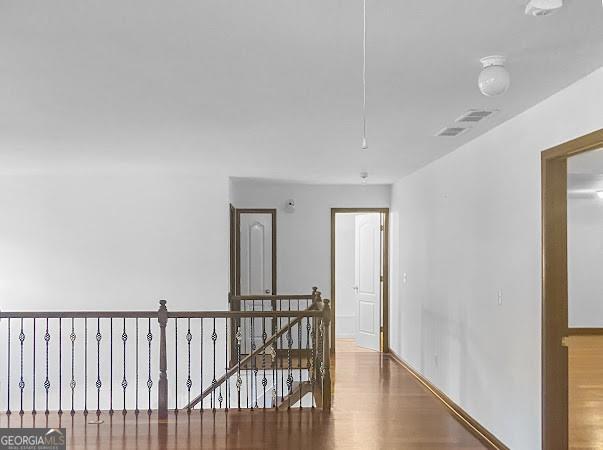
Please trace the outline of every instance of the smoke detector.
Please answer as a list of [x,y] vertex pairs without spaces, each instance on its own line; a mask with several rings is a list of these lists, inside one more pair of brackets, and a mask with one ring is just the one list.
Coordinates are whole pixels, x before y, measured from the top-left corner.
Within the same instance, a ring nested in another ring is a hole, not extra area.
[[531,16],[544,16],[549,15],[555,12],[560,9],[563,5],[563,0],[530,0],[526,6],[525,14]]

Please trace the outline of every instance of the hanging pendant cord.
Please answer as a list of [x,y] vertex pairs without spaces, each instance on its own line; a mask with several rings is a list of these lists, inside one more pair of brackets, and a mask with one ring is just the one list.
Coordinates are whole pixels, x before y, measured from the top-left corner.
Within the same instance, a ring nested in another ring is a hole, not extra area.
[[363,0],[363,61],[362,72],[363,94],[363,127],[362,144],[362,148],[364,149],[368,148],[367,140],[366,113],[366,0]]

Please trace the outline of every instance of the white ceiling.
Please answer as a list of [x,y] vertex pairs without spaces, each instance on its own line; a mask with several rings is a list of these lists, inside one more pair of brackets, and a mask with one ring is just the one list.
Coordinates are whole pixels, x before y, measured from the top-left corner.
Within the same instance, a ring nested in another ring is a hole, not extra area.
[[[603,65],[603,10],[600,0],[567,0],[565,9],[552,17],[534,18],[523,15],[525,0],[368,0],[368,113],[369,151],[360,150],[361,114],[361,0],[127,0],[63,0],[39,2],[0,0],[0,166],[41,169],[107,167],[171,167],[197,170],[220,169],[233,176],[287,179],[308,182],[358,182],[360,169],[368,169],[370,182],[390,182],[437,158],[540,101]],[[483,98],[476,87],[480,57],[495,53],[506,55],[512,79],[511,90],[501,98]],[[439,138],[432,136],[469,108],[496,108],[502,111],[458,138]]]

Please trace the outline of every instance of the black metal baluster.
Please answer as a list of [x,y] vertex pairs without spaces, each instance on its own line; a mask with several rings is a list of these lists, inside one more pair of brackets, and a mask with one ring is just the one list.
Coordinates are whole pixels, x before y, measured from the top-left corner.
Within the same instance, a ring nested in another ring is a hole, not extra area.
[[88,374],[88,333],[87,316],[85,319],[85,334],[84,338],[85,342],[85,361],[84,384],[84,413],[85,417],[88,413],[87,402],[88,382],[87,384]]
[[237,379],[236,383],[237,393],[237,404],[239,411],[241,408],[241,392],[240,394],[242,384],[242,380],[240,371],[241,355],[241,327],[238,325],[235,337],[236,337],[237,349]]
[[[273,383],[272,396],[272,405],[276,408],[278,408],[277,403],[278,381],[278,377],[277,370],[278,366],[277,351],[277,342],[273,341],[270,348],[271,356],[272,378]],[[277,319],[275,315],[271,321],[273,325],[271,329],[276,330]]]
[[[252,360],[253,362],[253,372],[252,391],[254,394],[255,401],[254,402],[254,407],[258,409],[257,394],[257,389],[258,381],[257,377],[258,373],[257,362],[257,356],[253,356]],[[251,322],[251,348],[252,354],[257,349],[256,340],[254,322],[254,318],[252,315]],[[255,298],[252,302],[252,312],[255,312]]]
[[7,320],[7,347],[8,345],[7,353],[7,409],[6,414],[9,415],[11,414],[10,405],[10,386],[11,364],[11,333],[10,329],[11,319],[10,316]]
[[[203,392],[203,318],[200,318],[200,392]],[[203,413],[203,400],[202,400],[198,403],[200,403],[200,412]]]
[[99,417],[101,412],[100,409],[100,392],[102,385],[100,374],[100,345],[102,337],[100,330],[100,318],[97,318],[97,331],[96,335],[97,347],[97,378],[96,382],[97,394],[97,408],[96,413]]
[[[224,320],[224,375],[228,374],[228,360],[229,362],[228,353],[228,342],[230,339],[228,332],[228,317],[225,317]],[[226,409],[226,412],[228,412],[228,408],[230,408],[230,377],[226,375],[225,385],[225,390],[224,394],[226,398],[224,405]]]
[[135,358],[136,362],[135,369],[135,415],[139,415],[139,322],[138,317],[136,317],[135,322]]
[[62,415],[63,411],[62,410],[62,318],[59,318],[59,375],[59,381],[58,385],[59,390],[58,394],[59,400],[59,406],[58,415]]
[[153,383],[151,376],[151,344],[153,337],[151,330],[151,317],[148,320],[148,331],[147,335],[148,347],[148,377],[147,381],[148,397],[148,409],[147,411],[149,415],[152,413],[151,406],[151,391]]
[[[317,383],[323,384],[324,367],[323,360],[323,343],[324,325],[321,316],[318,321],[318,339],[317,356],[318,354],[317,363],[317,373],[321,375]],[[324,385],[323,388],[324,390]]]
[[313,396],[313,403],[312,407],[314,408],[316,403],[314,396],[315,391],[316,375],[316,370],[317,352],[316,354],[317,346],[317,341],[316,330],[317,320],[314,318],[312,322],[312,327],[310,335],[312,340],[311,357],[311,368],[310,372],[312,388]]
[[110,406],[109,415],[113,415],[114,411],[113,406],[113,319],[111,316],[110,321],[110,387]]
[[[285,401],[284,400],[284,388],[285,384],[284,375],[284,361],[281,360],[281,371],[280,369],[281,377],[281,402]],[[283,334],[281,334],[279,338],[280,340],[280,350],[284,349],[283,340]],[[283,325],[284,318],[281,317],[279,321],[279,329],[281,329]],[[281,312],[282,310],[282,302],[281,304]],[[277,359],[278,357],[278,349],[277,351]]]
[[[287,320],[288,325],[287,338],[287,346],[288,344],[287,357],[288,362],[287,369],[288,374],[287,378],[288,398],[288,410],[291,406],[291,398],[293,381],[292,370],[292,360],[291,353],[293,340],[292,336],[291,327],[291,317],[289,316]],[[289,305],[290,307],[290,300]]]
[[49,325],[49,320],[50,319],[46,318],[46,331],[44,336],[46,351],[46,378],[44,382],[45,394],[45,414],[48,415],[49,413],[49,391],[50,387],[49,374],[49,347],[50,337],[48,325]]
[[[223,397],[222,390],[222,382],[219,386],[218,404],[220,409],[222,408]],[[214,342],[214,373],[215,371],[215,354],[216,342]],[[214,330],[215,328],[215,323],[214,325]],[[215,373],[214,375],[214,380],[215,378]]]
[[35,404],[36,396],[36,317],[33,320],[33,355],[32,364],[33,368],[32,377],[32,414],[36,416],[36,402]]
[[[267,338],[267,335],[265,325],[266,319],[262,316],[262,341],[264,348],[262,355],[263,379],[262,377],[263,395],[263,407],[266,408],[266,389],[267,385],[266,370],[266,350],[265,346]],[[264,310],[264,303],[262,300],[262,313]]]
[[126,391],[128,384],[126,376],[126,345],[128,338],[126,331],[126,319],[124,316],[123,321],[123,329],[121,337],[123,344],[123,376],[121,384],[123,391],[123,406],[122,413],[124,416],[127,412],[126,405]]
[[25,386],[23,374],[23,358],[24,354],[23,347],[24,347],[25,335],[23,329],[23,318],[21,318],[20,323],[20,331],[19,335],[20,347],[20,379],[19,383],[20,395],[20,410],[19,414],[22,415],[24,414],[23,405],[23,393]]
[[[225,317],[225,375],[228,371],[228,360],[229,362],[228,353],[228,343],[229,339],[228,328],[228,318]],[[229,378],[227,375],[225,382],[225,409],[228,413],[230,398],[230,394],[229,396],[230,390]]]
[[70,383],[71,395],[71,410],[70,412],[72,416],[75,414],[74,403],[74,391],[76,386],[76,382],[74,376],[74,363],[75,345],[76,335],[74,329],[74,319],[72,316],[71,321],[72,326],[70,336],[71,346],[71,379]]
[[[310,347],[311,343],[310,342],[310,333],[311,327],[310,323],[310,319],[309,315],[306,319],[306,351],[308,374],[307,381],[311,383],[311,368]],[[313,400],[313,393],[311,397]]]
[[[300,317],[298,325],[298,348],[299,380],[299,387],[300,391],[299,406],[300,410],[302,407],[302,396],[303,392],[302,381],[302,328],[303,318]],[[299,307],[298,310],[299,312]]]
[[[251,362],[249,359],[246,364],[245,371],[246,396],[246,406],[249,410],[250,406],[250,402],[251,394],[253,387],[251,382],[250,384],[250,379],[252,380],[250,376],[250,371],[249,369]],[[245,347],[245,351],[247,351],[247,341],[246,336],[243,336],[244,338],[243,342]],[[245,335],[247,330],[249,330],[249,326],[245,326],[243,333]],[[249,320],[248,318],[246,323],[247,325]],[[250,407],[253,408],[253,402]]]
[[[192,385],[191,372],[191,342],[193,337],[191,333],[190,324],[190,316],[187,320],[188,329],[186,336],[187,343],[188,359],[188,376],[186,382],[187,391],[188,399],[188,404],[190,404],[190,394]],[[190,415],[191,410],[190,405],[187,410]]]
[[175,344],[175,407],[174,411],[177,415],[178,411],[178,400],[177,402],[178,394],[178,318],[176,317],[174,318],[175,328],[175,341],[174,346]]
[[[253,363],[250,358],[246,364],[245,371],[245,379],[247,398],[247,408],[253,409]],[[249,355],[254,352],[251,346],[253,345],[251,337],[251,327],[246,327],[249,332],[249,341],[250,345],[249,350]],[[249,322],[251,325],[251,318],[249,318]],[[244,341],[247,342],[247,340]]]
[[213,331],[211,337],[213,344],[213,375],[212,384],[211,407],[215,412],[216,406],[215,392],[216,382],[216,342],[217,338],[216,329],[216,320],[217,319],[213,318]]

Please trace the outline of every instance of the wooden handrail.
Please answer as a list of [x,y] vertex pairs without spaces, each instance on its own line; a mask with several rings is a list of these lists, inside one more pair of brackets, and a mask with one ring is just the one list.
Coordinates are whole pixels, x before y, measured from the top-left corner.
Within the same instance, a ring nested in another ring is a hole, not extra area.
[[231,296],[229,297],[231,301],[250,301],[257,300],[255,301],[266,300],[266,301],[273,300],[312,300],[314,295],[308,294],[282,295],[264,295],[243,295]]
[[295,310],[289,311],[215,311],[184,311],[168,312],[168,317],[171,318],[252,318],[292,318],[319,317],[323,314],[320,311],[312,309],[312,310],[307,309],[299,311]]
[[229,293],[229,301],[242,301],[265,300],[314,300],[319,289],[315,286],[312,290],[311,294],[294,294],[290,295],[282,294],[270,294],[248,295],[234,295]]
[[[17,311],[0,311],[0,319],[5,318],[71,318],[158,318],[158,311],[37,311],[33,312]],[[300,317],[316,317],[321,315],[318,311],[314,310],[297,311],[293,310],[291,311],[182,311],[168,311],[168,318],[260,318],[283,317],[299,318]]]
[[158,318],[158,311],[0,311],[0,319],[5,318],[79,318]]

